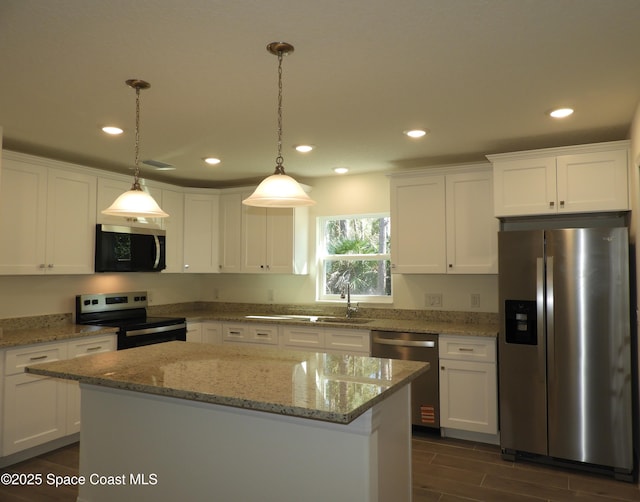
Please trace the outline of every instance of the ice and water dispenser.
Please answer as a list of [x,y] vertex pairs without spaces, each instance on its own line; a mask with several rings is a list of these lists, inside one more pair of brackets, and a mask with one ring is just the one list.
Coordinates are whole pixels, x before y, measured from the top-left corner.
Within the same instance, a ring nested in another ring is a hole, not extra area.
[[537,322],[536,301],[512,300],[505,300],[505,337],[506,343],[532,345],[537,345]]

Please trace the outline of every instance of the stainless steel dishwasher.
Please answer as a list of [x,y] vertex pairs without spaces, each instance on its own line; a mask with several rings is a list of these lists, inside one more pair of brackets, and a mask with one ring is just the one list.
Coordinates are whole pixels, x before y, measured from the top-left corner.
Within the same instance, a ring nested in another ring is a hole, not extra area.
[[424,361],[430,363],[430,369],[411,383],[411,408],[412,424],[417,426],[439,428],[440,424],[439,401],[438,342],[438,334],[432,334],[399,332],[371,331],[372,356],[376,357],[406,360]]

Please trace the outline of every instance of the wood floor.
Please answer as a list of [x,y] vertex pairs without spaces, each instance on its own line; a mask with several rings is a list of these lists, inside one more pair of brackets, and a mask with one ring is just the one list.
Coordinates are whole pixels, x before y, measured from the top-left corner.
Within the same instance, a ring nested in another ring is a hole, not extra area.
[[414,434],[413,445],[413,502],[437,501],[442,502],[482,501],[491,502],[568,502],[585,502],[640,501],[640,490],[638,485],[615,480],[611,478],[548,467],[526,462],[508,462],[501,459],[499,446],[495,446],[452,439],[446,439],[424,434]]
[[[415,434],[413,442],[413,502],[437,501],[442,502],[484,501],[489,502],[538,502],[542,501],[565,502],[615,502],[640,501],[640,491],[638,485],[573,471],[567,471],[522,462],[514,463],[504,461],[500,458],[499,447],[451,439],[443,439],[435,435]],[[2,473],[50,473],[62,476],[70,476],[78,473],[78,446],[75,444],[1,470]],[[76,487],[50,487],[45,482],[40,486],[21,487],[0,485],[0,502],[75,502],[77,494]],[[189,500],[186,492],[185,501]]]

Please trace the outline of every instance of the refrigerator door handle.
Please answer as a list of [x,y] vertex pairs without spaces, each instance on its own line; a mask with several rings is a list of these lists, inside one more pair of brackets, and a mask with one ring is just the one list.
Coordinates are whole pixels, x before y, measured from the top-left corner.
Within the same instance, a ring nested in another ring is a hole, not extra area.
[[546,271],[546,330],[547,334],[546,347],[548,365],[547,369],[548,379],[555,379],[555,366],[554,321],[554,297],[553,268],[554,260],[553,256],[547,256]]
[[[537,331],[538,357],[539,361],[538,366],[540,368],[545,368],[546,366],[545,333],[545,275],[544,258],[540,257],[536,259],[536,285]],[[543,379],[545,372],[542,372]]]

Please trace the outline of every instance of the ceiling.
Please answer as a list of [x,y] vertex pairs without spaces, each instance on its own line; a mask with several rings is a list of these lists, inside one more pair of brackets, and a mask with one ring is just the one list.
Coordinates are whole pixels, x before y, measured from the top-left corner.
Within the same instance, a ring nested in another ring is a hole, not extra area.
[[[276,154],[277,58],[266,51],[267,43],[286,40],[296,48],[283,62],[283,154],[287,173],[310,185],[316,177],[333,176],[333,167],[349,167],[351,175],[484,160],[486,154],[622,139],[626,139],[640,95],[640,0],[111,0],[104,2],[81,0],[1,0],[0,5],[0,125],[4,130],[4,148],[121,172],[130,172],[134,157],[135,93],[124,81],[135,77],[152,83],[141,95],[141,157],[175,166],[174,171],[157,171],[143,164],[141,176],[188,186],[222,187],[252,183],[273,172]],[[577,111],[565,120],[552,120],[545,113],[558,106],[570,106]],[[412,128],[430,129],[428,136],[414,141],[401,133]],[[120,125],[126,133],[109,138],[99,129],[105,125]],[[291,148],[298,143],[311,143],[317,148],[304,156]],[[204,165],[203,157],[216,156],[223,161],[214,167]]]

